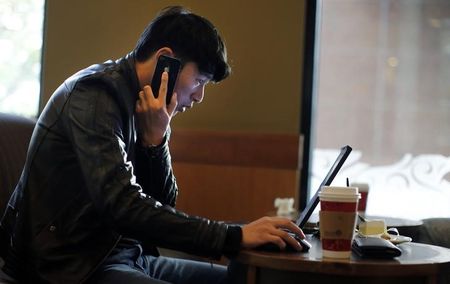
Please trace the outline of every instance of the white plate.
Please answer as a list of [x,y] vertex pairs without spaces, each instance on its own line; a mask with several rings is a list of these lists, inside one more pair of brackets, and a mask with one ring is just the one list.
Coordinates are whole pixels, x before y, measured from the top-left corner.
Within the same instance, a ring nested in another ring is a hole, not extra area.
[[390,237],[389,241],[393,243],[394,244],[398,244],[407,242],[411,242],[412,240],[412,238],[406,236],[398,235],[389,235]]
[[405,236],[400,235],[384,234],[384,236],[389,235],[390,239],[385,238],[387,237],[382,237],[382,234],[374,235],[364,235],[358,232],[358,235],[362,237],[376,237],[383,238],[390,241],[391,242],[396,245],[401,243],[410,242],[412,241],[412,238]]

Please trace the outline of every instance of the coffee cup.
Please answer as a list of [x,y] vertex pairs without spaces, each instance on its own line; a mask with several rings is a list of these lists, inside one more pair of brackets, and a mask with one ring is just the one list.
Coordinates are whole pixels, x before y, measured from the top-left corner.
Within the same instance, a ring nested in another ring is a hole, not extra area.
[[358,203],[360,196],[357,187],[347,187],[323,186],[319,194],[320,202],[319,223],[323,257],[332,258],[349,258],[351,254],[351,246],[355,231]]
[[353,187],[357,187],[360,194],[361,194],[361,198],[358,203],[358,212],[364,213],[366,211],[368,199],[369,189],[369,184],[360,182],[355,182],[350,185]]

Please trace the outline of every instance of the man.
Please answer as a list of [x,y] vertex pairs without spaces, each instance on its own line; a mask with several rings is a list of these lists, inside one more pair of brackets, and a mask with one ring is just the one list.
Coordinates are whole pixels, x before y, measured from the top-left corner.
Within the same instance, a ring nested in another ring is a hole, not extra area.
[[[41,114],[32,137],[27,159],[22,176],[10,201],[1,223],[1,228],[8,241],[4,272],[26,283],[48,282],[53,283],[167,283],[213,283],[226,281],[226,268],[197,262],[178,260],[158,256],[155,246],[170,248],[206,256],[217,257],[223,254],[233,256],[241,248],[252,248],[271,241],[283,249],[288,244],[300,250],[302,246],[282,229],[288,229],[303,237],[301,230],[288,219],[265,217],[242,227],[235,226],[187,215],[174,209],[178,189],[172,170],[168,144],[171,120],[177,113],[185,111],[203,100],[205,86],[209,81],[218,82],[226,78],[230,71],[227,60],[225,47],[217,31],[209,21],[180,7],[171,7],[162,11],[147,27],[141,36],[133,52],[118,60],[92,66],[77,73],[65,81],[55,92]],[[157,99],[149,87],[157,61],[162,54],[181,59],[182,66],[171,102],[166,106],[168,73],[163,73]]]

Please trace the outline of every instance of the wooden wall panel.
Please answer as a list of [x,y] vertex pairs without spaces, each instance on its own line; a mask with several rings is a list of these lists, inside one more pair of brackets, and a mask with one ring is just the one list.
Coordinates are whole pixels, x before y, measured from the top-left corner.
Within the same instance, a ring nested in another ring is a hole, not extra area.
[[216,220],[231,221],[250,221],[266,215],[274,210],[273,201],[276,197],[295,197],[296,193],[298,175],[296,171],[275,169],[210,165],[201,165],[182,163],[174,163],[174,169],[180,190],[177,208],[191,215],[196,215]]
[[189,130],[184,129],[173,131],[171,139],[171,150],[174,161],[181,162],[200,164],[231,165],[236,166],[255,167],[289,169],[296,170],[300,167],[299,164],[301,153],[299,149],[299,135],[292,134],[258,133],[235,132],[229,131]]
[[180,190],[176,207],[186,213],[223,221],[250,221],[266,215],[274,209],[273,201],[277,197],[294,197],[297,201],[300,156],[299,152],[301,139],[296,135],[290,134],[254,134],[231,132],[189,131],[183,130],[172,136],[171,149],[175,174]]

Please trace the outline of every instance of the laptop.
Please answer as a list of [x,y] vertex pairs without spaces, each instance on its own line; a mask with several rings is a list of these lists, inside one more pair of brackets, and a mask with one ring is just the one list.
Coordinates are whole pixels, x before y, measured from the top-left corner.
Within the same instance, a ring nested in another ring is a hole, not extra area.
[[319,187],[316,191],[314,195],[307,204],[305,208],[300,215],[296,221],[296,224],[302,229],[303,229],[319,202],[319,197],[320,189],[324,186],[329,186],[332,182],[353,149],[347,145],[342,147],[340,153]]
[[[312,198],[310,200],[296,221],[296,224],[303,230],[309,219],[319,202],[319,196],[320,190],[322,186],[329,186],[332,182],[353,149],[347,145],[341,148],[340,153],[331,167],[329,171],[322,182]],[[272,243],[268,243],[256,248],[261,250],[276,251],[280,251],[279,247]],[[306,240],[298,239],[292,232],[291,235],[299,241],[303,248],[303,252],[308,251],[311,246]],[[294,249],[287,245],[286,250],[294,251]]]

